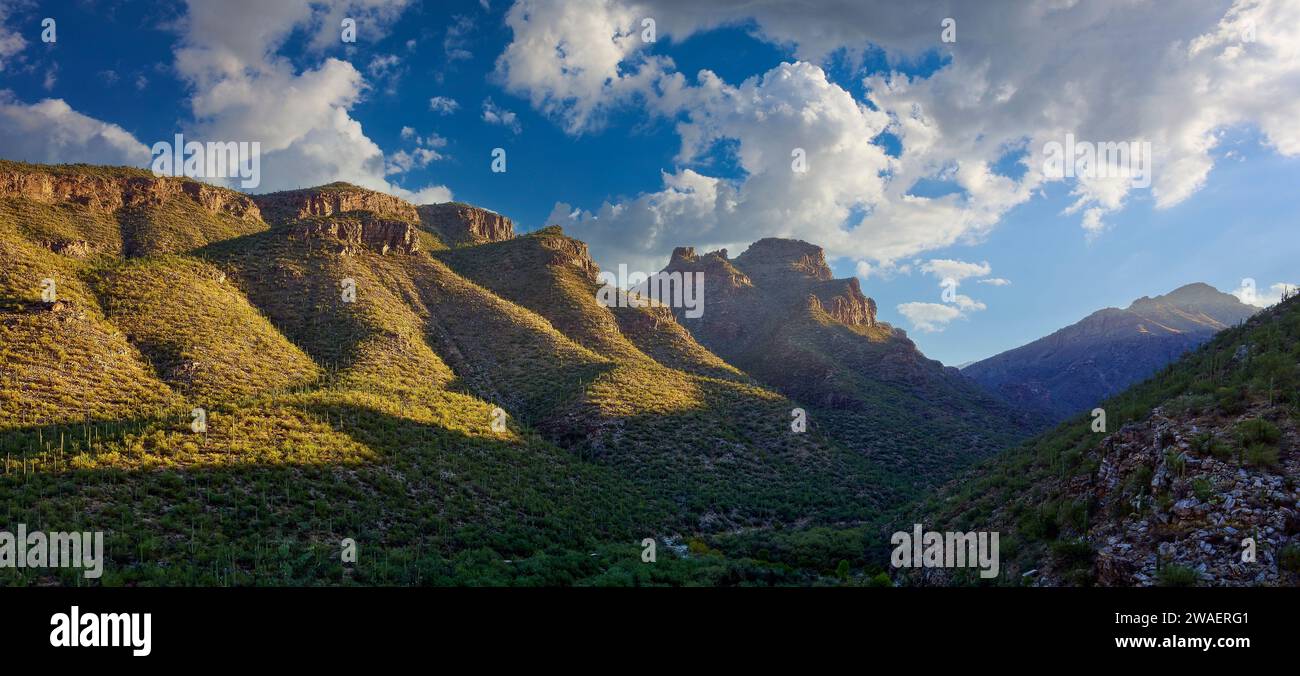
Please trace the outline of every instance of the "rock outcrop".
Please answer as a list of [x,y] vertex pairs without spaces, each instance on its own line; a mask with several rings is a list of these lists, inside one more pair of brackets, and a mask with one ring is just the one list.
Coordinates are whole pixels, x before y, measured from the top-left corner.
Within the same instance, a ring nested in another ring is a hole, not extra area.
[[559,266],[566,266],[576,268],[586,278],[594,284],[600,271],[590,256],[587,243],[567,237],[543,237],[538,240],[540,246],[550,252],[550,259],[546,265]]
[[418,223],[419,217],[415,206],[399,198],[346,183],[338,182],[315,188],[279,192],[260,195],[254,198],[269,222],[282,223],[304,218],[329,216],[349,212],[367,211],[386,218]]
[[842,280],[828,280],[814,287],[812,297],[822,309],[838,321],[850,326],[871,327],[876,326],[877,307],[875,301],[862,293],[858,279],[854,277]]
[[70,171],[45,171],[5,162],[0,168],[0,195],[24,198],[43,203],[68,202],[79,204],[93,212],[110,214],[124,208],[156,206],[178,198],[189,199],[209,212],[254,221],[261,220],[261,213],[256,203],[245,194],[186,178],[154,177],[142,171],[123,169],[115,173],[95,174]]
[[[1295,583],[1295,574],[1279,570],[1275,556],[1287,546],[1300,543],[1300,492],[1286,478],[1300,472],[1300,458],[1293,452],[1296,445],[1295,424],[1285,418],[1276,419],[1282,451],[1275,467],[1241,463],[1231,446],[1240,443],[1233,432],[1246,420],[1265,420],[1272,411],[1265,405],[1224,421],[1216,416],[1175,417],[1158,408],[1146,422],[1128,425],[1106,439],[1096,479],[1086,492],[1107,512],[1128,514],[1126,518],[1099,523],[1087,536],[1097,547],[1098,583],[1117,586],[1147,586],[1156,584],[1164,566],[1180,566],[1207,583],[1230,586],[1278,585],[1286,575]],[[1243,561],[1243,539],[1253,539],[1255,561]],[[1137,495],[1124,488],[1149,477]]]
[[513,224],[509,218],[488,210],[457,202],[448,202],[439,204],[421,205],[417,209],[422,226],[438,235],[448,244],[479,244],[507,240],[514,237]]
[[[1224,418],[1214,411],[1195,416],[1174,414],[1158,407],[1147,420],[1127,425],[1105,438],[1091,454],[1099,466],[1094,477],[1076,477],[1059,485],[1060,495],[1079,504],[1094,504],[1097,517],[1082,539],[1095,549],[1096,583],[1109,586],[1155,586],[1173,565],[1195,577],[1182,583],[1222,586],[1294,585],[1300,582],[1300,575],[1279,566],[1278,556],[1284,549],[1300,547],[1300,492],[1289,478],[1300,472],[1296,424],[1270,406],[1258,405],[1240,415]],[[1238,432],[1243,422],[1261,419],[1278,431],[1276,462],[1268,466],[1243,459]],[[1036,584],[1053,585],[1071,583],[1056,566],[1048,564]],[[1247,537],[1253,542],[1253,560],[1243,556]]]
[[804,280],[809,279],[823,281],[832,279],[832,272],[826,262],[824,251],[821,247],[798,240],[765,238],[755,242],[735,260],[735,265],[753,278],[773,282]]
[[417,229],[409,222],[378,217],[368,212],[357,212],[325,217],[302,218],[292,226],[292,235],[297,238],[322,240],[338,243],[340,252],[347,253],[363,247],[381,254],[396,253],[410,254],[420,252],[420,247]]

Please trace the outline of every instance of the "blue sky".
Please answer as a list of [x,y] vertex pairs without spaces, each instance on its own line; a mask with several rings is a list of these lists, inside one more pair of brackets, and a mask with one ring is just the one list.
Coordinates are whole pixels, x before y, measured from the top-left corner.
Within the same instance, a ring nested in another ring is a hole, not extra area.
[[[861,275],[863,290],[878,301],[881,318],[905,329],[927,355],[951,365],[979,359],[1038,338],[1095,311],[1200,280],[1230,292],[1249,276],[1262,288],[1299,281],[1297,116],[1297,65],[1283,45],[1295,43],[1294,6],[1268,2],[1259,10],[1212,2],[1133,44],[1131,7],[1076,9],[1034,19],[1056,28],[1028,35],[1010,19],[936,1],[932,10],[831,2],[823,11],[792,17],[777,3],[728,3],[704,9],[670,0],[633,6],[595,0],[558,9],[503,1],[326,3],[270,11],[261,3],[221,6],[102,2],[0,2],[1,157],[38,161],[141,161],[132,142],[103,143],[95,125],[117,125],[144,148],[179,131],[263,142],[281,149],[267,155],[267,188],[276,189],[343,179],[413,199],[445,195],[505,213],[525,232],[561,219],[570,234],[589,240],[601,266],[662,264],[673,245],[729,246],[733,256],[759,236],[796,236],[826,247],[837,276]],[[1153,188],[1131,189],[1022,178],[1032,154],[998,146],[1021,141],[1031,149],[1063,128],[1097,140],[1151,138],[1159,155]],[[958,288],[978,308],[943,314],[938,275],[922,271],[933,260],[988,265]],[[785,175],[785,135],[812,150],[813,180]],[[1059,110],[1039,92],[1062,84],[1098,95]],[[1223,81],[1219,98],[1187,98],[1178,78]],[[1072,53],[1051,30],[1068,34],[1082,24],[1104,36]],[[336,39],[338,17],[358,16],[361,29],[354,45]],[[229,106],[217,100],[234,83],[260,102]],[[619,41],[642,30],[644,16],[657,18],[657,41]],[[984,162],[1008,181],[996,186],[965,170]],[[1231,42],[1246,19],[1258,31],[1239,54]],[[939,20],[957,16],[957,42],[939,40]],[[57,43],[41,43],[43,17],[57,19]],[[507,150],[508,171],[490,172],[491,150]],[[432,159],[385,170],[422,147]],[[899,308],[941,313],[928,327]],[[455,101],[455,110],[432,110],[433,98]],[[1168,65],[1171,43],[1190,55]],[[1197,37],[1219,51],[1203,59]],[[1249,71],[1250,90],[1229,91]],[[47,98],[64,102],[68,110],[40,106]],[[559,68],[532,68],[554,57]]]

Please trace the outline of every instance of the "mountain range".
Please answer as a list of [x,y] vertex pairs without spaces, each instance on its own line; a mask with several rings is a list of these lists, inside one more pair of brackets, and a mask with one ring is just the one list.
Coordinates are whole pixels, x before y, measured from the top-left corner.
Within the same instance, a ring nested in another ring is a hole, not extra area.
[[[516,237],[509,218],[465,204],[418,205],[344,183],[256,196],[129,168],[1,162],[0,167],[0,450],[6,454],[0,505],[52,530],[104,530],[110,551],[109,584],[361,583],[366,584],[550,584],[815,580],[862,546],[841,538],[812,560],[804,544],[826,537],[825,526],[855,528],[1033,431],[1010,407],[918,351],[903,333],[878,322],[855,280],[831,280],[820,249],[800,242],[764,241],[731,264],[724,256],[700,259],[734,277],[710,281],[709,323],[691,328],[664,307],[604,307],[596,302],[598,268],[583,244],[553,227]],[[642,566],[638,544],[645,539],[720,557],[680,558],[653,569]],[[719,542],[730,534],[759,534],[770,543],[763,556],[723,556]],[[345,568],[336,556],[340,541],[351,538],[370,555]],[[797,378],[763,366],[764,351],[788,360]],[[45,573],[6,570],[7,581],[30,585]],[[743,352],[713,338],[736,330]],[[806,427],[791,424],[802,408]]]
[[1036,412],[1057,423],[1143,380],[1224,329],[1239,324],[1259,309],[1203,283],[1192,283],[1160,296],[1139,298],[1124,309],[1105,308],[1043,338],[963,367],[961,373],[1025,410]]

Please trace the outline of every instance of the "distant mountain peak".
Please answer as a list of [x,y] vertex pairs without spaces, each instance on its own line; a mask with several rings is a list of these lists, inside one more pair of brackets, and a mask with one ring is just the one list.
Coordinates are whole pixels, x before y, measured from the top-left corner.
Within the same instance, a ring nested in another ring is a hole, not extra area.
[[1216,333],[1250,317],[1257,309],[1205,283],[1197,282],[1181,286],[1166,294],[1135,299],[1127,308],[1104,308],[1043,338],[966,367],[963,373],[1021,405],[1042,410],[1060,419],[1080,411],[1146,377]]
[[1180,306],[1199,306],[1207,304],[1231,303],[1239,303],[1235,296],[1220,291],[1208,284],[1201,282],[1196,282],[1181,286],[1166,294],[1153,297],[1144,296],[1133,301],[1127,309],[1134,310],[1157,304],[1164,304]]

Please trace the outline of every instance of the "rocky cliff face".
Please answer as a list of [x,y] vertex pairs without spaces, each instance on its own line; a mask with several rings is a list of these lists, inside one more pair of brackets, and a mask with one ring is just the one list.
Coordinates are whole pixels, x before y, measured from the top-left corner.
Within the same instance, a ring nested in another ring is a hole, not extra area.
[[704,281],[704,317],[691,321],[678,312],[680,321],[690,321],[693,335],[706,346],[711,342],[717,345],[730,344],[734,351],[751,340],[758,317],[754,314],[762,309],[752,280],[729,260],[725,249],[698,255],[692,247],[679,247],[674,250],[665,272],[702,273]]
[[1145,378],[1225,328],[1243,321],[1257,310],[1205,284],[1189,284],[1161,297],[1139,299],[1125,309],[1107,308],[1037,341],[967,366],[962,373],[1016,404],[1059,420],[1092,407],[1097,402]]
[[823,248],[802,241],[776,238],[766,238],[757,241],[736,259],[735,265],[753,278],[773,283],[785,281],[830,280],[833,274],[826,262]]
[[876,317],[877,307],[874,300],[865,296],[861,291],[858,279],[854,277],[846,280],[828,280],[814,287],[812,297],[822,309],[839,322],[849,326],[874,327],[877,323]]
[[415,206],[397,197],[369,190],[345,183],[334,183],[316,188],[271,193],[254,197],[269,222],[287,222],[303,218],[329,216],[346,212],[367,211],[383,217],[415,223],[419,222],[419,216]]
[[338,244],[340,252],[345,253],[364,247],[381,254],[395,253],[412,254],[420,251],[417,229],[409,222],[378,217],[366,212],[356,212],[355,214],[322,218],[308,218],[299,220],[293,225],[292,234],[298,238],[323,240]]
[[595,283],[600,270],[590,256],[587,243],[566,237],[545,237],[539,239],[539,246],[551,253],[547,265],[575,268],[588,281]]
[[23,198],[44,203],[70,202],[82,205],[93,212],[110,214],[124,208],[155,206],[180,198],[190,200],[209,212],[255,221],[261,219],[260,210],[253,200],[239,192],[184,178],[157,177],[134,171],[102,175],[71,172],[51,172],[0,165],[0,196]]
[[491,211],[457,202],[450,202],[441,204],[423,205],[417,208],[422,226],[440,235],[447,244],[477,244],[507,240],[514,237],[513,224],[510,219]]
[[778,304],[787,312],[815,310],[823,312],[846,326],[865,328],[877,327],[875,301],[864,295],[856,278],[834,280],[822,248],[801,241],[767,238],[756,242],[737,258],[729,259],[726,249],[699,255],[690,247],[676,248],[665,271],[698,272],[704,274],[707,315],[696,323],[698,329],[729,341],[755,334],[756,327],[779,316],[767,314]]
[[[1049,548],[1025,547],[1028,560],[1006,566],[1006,578],[1037,586],[1074,586],[1096,584],[1107,586],[1294,586],[1300,583],[1300,493],[1293,478],[1300,470],[1300,440],[1294,420],[1280,407],[1258,402],[1236,415],[1226,416],[1212,409],[1190,412],[1181,406],[1155,408],[1148,417],[1104,436],[1080,460],[1093,472],[1062,475],[1060,469],[1009,494],[995,498],[996,508],[979,518],[979,526],[1030,540],[1050,538],[1057,544]],[[1276,432],[1266,444],[1272,455],[1262,459],[1244,451],[1243,430],[1256,424]],[[926,584],[951,584],[951,571],[938,570],[925,576]],[[1042,533],[1044,513],[1058,531]],[[1023,482],[1024,467],[1013,472]],[[932,514],[916,518],[934,521]],[[1242,555],[1249,549],[1254,560]]]

